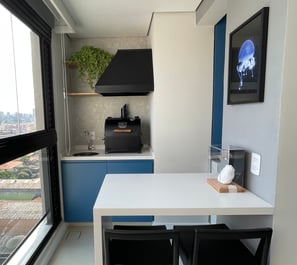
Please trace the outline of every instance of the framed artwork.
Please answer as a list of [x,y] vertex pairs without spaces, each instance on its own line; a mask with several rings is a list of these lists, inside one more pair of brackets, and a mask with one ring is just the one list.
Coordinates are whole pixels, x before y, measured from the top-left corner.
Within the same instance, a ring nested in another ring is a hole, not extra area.
[[268,7],[264,7],[232,32],[230,34],[229,59],[228,93],[227,104],[237,104],[257,102],[264,102],[265,73],[266,63],[266,54],[268,26],[268,19],[269,9]]

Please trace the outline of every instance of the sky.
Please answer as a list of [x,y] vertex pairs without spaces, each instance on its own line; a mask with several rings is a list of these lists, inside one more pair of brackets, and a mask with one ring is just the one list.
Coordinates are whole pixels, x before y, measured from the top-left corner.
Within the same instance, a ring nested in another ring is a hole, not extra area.
[[12,15],[0,4],[0,28],[1,32],[0,51],[0,111],[14,113],[18,111],[21,113],[31,113],[35,107],[32,71],[32,64],[31,43],[30,34],[31,30],[23,23]]

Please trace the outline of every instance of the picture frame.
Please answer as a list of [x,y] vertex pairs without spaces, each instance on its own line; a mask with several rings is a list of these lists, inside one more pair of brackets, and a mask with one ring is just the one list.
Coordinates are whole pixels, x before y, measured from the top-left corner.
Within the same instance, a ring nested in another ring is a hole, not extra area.
[[230,33],[229,52],[229,64],[228,87],[227,105],[259,102],[264,102],[265,73],[266,67],[266,53],[267,45],[268,25],[269,7],[264,7],[250,18]]

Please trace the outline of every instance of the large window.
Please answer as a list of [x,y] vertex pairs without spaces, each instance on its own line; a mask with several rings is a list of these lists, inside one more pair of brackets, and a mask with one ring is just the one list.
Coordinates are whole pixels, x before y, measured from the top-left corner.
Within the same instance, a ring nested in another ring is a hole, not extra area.
[[39,37],[27,26],[21,21],[13,15],[7,9],[0,5],[0,28],[1,32],[0,51],[0,71],[1,75],[0,96],[0,138],[37,131],[44,129],[44,117],[42,96],[43,96],[41,77],[40,56]]
[[24,1],[12,0],[0,0],[0,29],[1,33],[0,50],[0,175],[0,264],[31,264],[38,255],[60,221],[60,207],[56,147],[56,137],[53,104],[51,66],[51,29]]

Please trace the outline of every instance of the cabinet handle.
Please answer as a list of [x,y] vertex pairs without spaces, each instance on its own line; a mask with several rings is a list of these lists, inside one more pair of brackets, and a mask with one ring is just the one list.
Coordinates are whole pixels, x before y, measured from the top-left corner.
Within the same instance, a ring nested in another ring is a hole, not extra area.
[[133,131],[130,129],[114,129],[113,132],[116,133],[130,133]]

